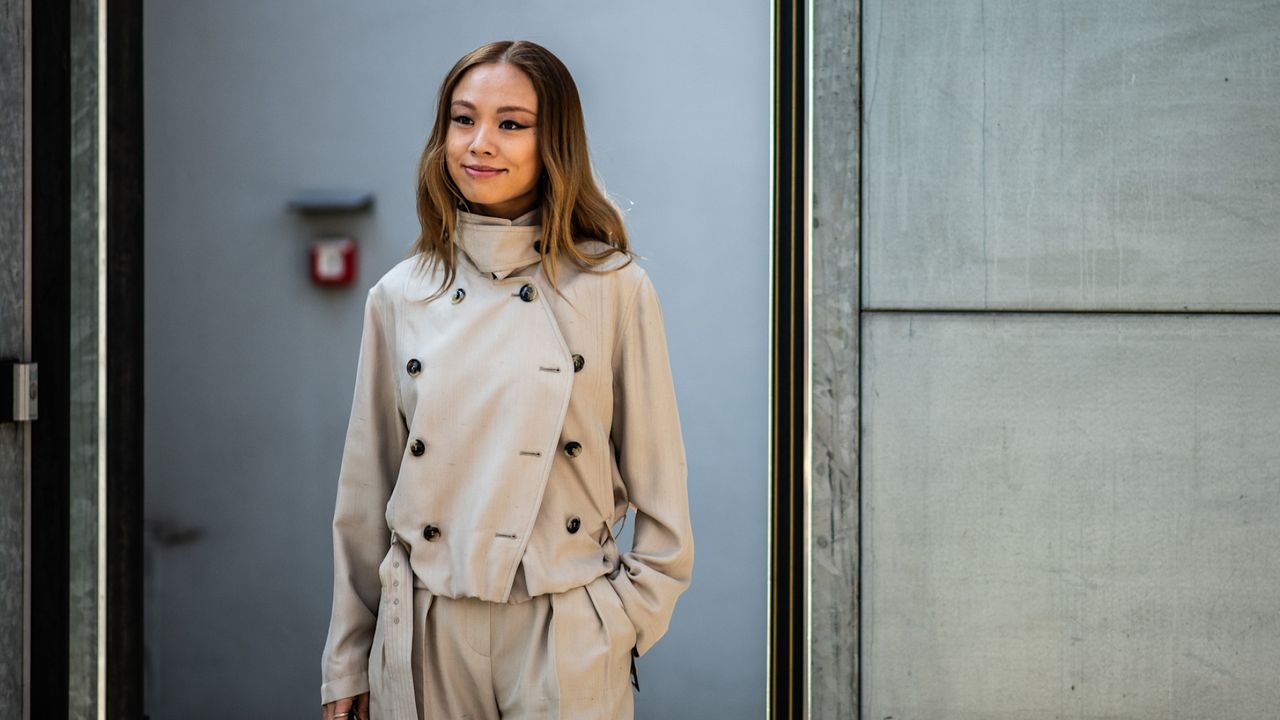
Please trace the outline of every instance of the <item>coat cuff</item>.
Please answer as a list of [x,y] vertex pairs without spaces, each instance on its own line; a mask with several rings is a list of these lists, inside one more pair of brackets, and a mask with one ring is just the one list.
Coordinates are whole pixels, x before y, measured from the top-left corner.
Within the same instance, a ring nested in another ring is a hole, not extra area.
[[321,689],[321,704],[324,705],[342,699],[359,695],[369,691],[368,675],[366,671],[339,678],[323,683]]
[[636,630],[635,657],[643,656],[667,631],[677,597],[687,586],[688,582],[681,582],[632,561],[630,568],[625,561],[619,572],[608,580],[621,599],[625,611]]

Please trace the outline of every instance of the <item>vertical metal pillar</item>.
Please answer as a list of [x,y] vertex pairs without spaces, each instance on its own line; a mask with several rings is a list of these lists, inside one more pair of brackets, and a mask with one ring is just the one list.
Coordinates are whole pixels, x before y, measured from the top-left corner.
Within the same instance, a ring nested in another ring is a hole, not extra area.
[[808,266],[806,128],[807,79],[806,4],[805,0],[778,0],[774,7],[773,48],[772,271],[771,341],[770,478],[769,624],[768,705],[771,718],[792,720],[805,717],[807,662],[806,603],[806,556],[807,382],[807,314]]

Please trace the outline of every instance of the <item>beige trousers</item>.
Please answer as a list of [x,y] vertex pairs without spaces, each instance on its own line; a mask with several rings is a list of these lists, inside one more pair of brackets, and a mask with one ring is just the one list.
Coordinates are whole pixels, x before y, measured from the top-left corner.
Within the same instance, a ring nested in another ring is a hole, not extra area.
[[[607,577],[601,576],[584,586],[515,603],[493,603],[472,598],[450,599],[416,587],[413,591],[413,637],[411,647],[411,673],[419,720],[631,720],[634,709],[630,682],[631,652],[636,640],[635,631]],[[412,720],[390,717],[376,684],[371,689],[371,720]]]

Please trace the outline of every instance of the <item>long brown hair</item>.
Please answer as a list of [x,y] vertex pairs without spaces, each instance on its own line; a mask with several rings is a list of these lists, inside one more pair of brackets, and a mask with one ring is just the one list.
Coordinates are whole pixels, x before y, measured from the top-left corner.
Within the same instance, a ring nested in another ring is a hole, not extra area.
[[[539,181],[542,234],[540,249],[548,278],[558,294],[557,263],[565,255],[585,271],[592,271],[614,254],[632,257],[621,213],[603,192],[592,170],[578,89],[565,65],[553,53],[536,43],[519,40],[490,42],[475,49],[460,58],[440,85],[435,122],[419,161],[416,192],[420,231],[411,253],[420,253],[418,265],[442,263],[445,270],[440,286],[428,299],[439,297],[456,278],[456,246],[452,240],[456,230],[457,206],[470,207],[446,169],[445,148],[453,92],[465,73],[474,66],[489,63],[509,63],[522,71],[531,81],[538,100],[537,144],[544,171]],[[576,243],[588,239],[598,240],[610,246],[597,253],[584,252]]]

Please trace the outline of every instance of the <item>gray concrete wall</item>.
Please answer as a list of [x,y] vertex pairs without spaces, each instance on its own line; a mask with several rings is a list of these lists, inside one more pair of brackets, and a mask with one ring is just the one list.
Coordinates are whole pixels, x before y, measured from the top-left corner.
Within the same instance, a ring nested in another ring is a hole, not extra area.
[[74,720],[98,719],[106,689],[101,686],[99,670],[105,659],[104,515],[105,445],[105,389],[103,379],[105,323],[102,283],[106,281],[104,232],[100,198],[106,190],[99,181],[103,158],[100,134],[103,108],[99,92],[106,79],[100,49],[102,28],[98,0],[76,0],[70,4],[71,117],[70,158],[70,370],[68,514],[68,717]]
[[859,168],[860,164],[858,34],[860,3],[843,0],[819,0],[809,5],[812,14],[812,148],[812,209],[810,225],[812,267],[810,321],[812,339],[808,370],[811,381],[811,462],[809,522],[809,675],[807,708],[810,718],[852,718],[857,713],[859,586],[858,416],[859,344],[858,322],[859,270]]
[[[0,0],[0,358],[27,361],[24,339],[25,308],[24,289],[24,223],[25,192],[24,165],[26,53],[24,0]],[[25,504],[25,469],[24,450],[27,434],[22,423],[0,423],[0,707],[23,709],[24,612],[25,562],[24,552]]]
[[872,3],[866,8],[865,129],[865,305],[869,308],[1280,309],[1280,257],[1275,246],[1280,217],[1280,58],[1280,5],[1275,2],[1064,2],[1001,0]]
[[[692,589],[682,598],[668,636],[639,662],[638,718],[760,717],[764,714],[767,437],[769,7],[720,0],[704,3],[483,2],[449,5],[408,2],[218,2],[146,3],[146,498],[146,685],[148,714],[154,718],[222,716],[230,699],[251,716],[293,717],[314,711],[330,598],[331,558],[329,521],[354,372],[364,289],[402,256],[416,234],[412,182],[440,78],[460,54],[488,40],[520,36],[543,43],[562,57],[580,83],[596,166],[627,214],[629,228],[662,297],[688,452],[691,500],[698,555]],[[352,290],[319,291],[306,280],[306,241],[320,231],[350,230],[360,242],[360,277]],[[349,222],[307,223],[284,210],[290,196],[308,186],[348,186],[377,193],[375,212]]]
[[872,312],[864,322],[864,717],[984,719],[1074,718],[1271,718],[1280,704],[1274,670],[1280,663],[1280,487],[1280,316],[887,314]]
[[1275,441],[1280,429],[1280,285],[1280,123],[1280,2],[1019,3],[976,1],[868,5],[865,15],[862,396],[862,718],[965,720],[1254,718],[1274,716],[1280,701],[1273,668],[1280,664],[1280,460]]

